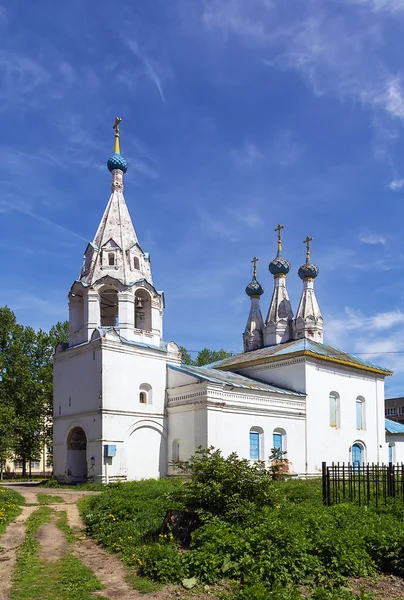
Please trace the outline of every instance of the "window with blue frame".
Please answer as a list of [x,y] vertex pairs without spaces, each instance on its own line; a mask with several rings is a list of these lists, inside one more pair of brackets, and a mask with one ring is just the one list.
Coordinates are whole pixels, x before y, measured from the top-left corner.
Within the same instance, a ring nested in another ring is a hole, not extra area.
[[259,460],[260,458],[260,433],[255,431],[250,431],[250,460]]
[[364,416],[365,401],[363,397],[359,396],[356,400],[356,428],[359,429],[365,429],[365,414]]
[[331,427],[338,427],[338,423],[339,417],[338,413],[339,405],[339,398],[337,394],[333,392],[329,396],[329,423]]
[[283,437],[281,433],[274,432],[273,435],[273,447],[282,451],[283,449],[283,441],[282,439]]

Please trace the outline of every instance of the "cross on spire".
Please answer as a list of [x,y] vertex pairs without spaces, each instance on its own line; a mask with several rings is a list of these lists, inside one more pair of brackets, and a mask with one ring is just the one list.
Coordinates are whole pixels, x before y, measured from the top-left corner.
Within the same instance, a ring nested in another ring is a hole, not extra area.
[[276,227],[274,231],[277,232],[278,240],[278,251],[279,253],[282,249],[282,229],[284,229],[284,225],[278,224],[277,229]]
[[312,237],[308,236],[307,236],[303,243],[306,244],[306,262],[309,262],[310,260],[310,243],[313,239]]
[[253,259],[251,262],[254,266],[253,267],[253,278],[256,278],[257,273],[257,269],[256,264],[259,259],[255,255]]
[[119,137],[120,137],[119,130],[119,125],[122,120],[122,118],[118,117],[116,117],[115,122],[113,126],[113,128],[115,131],[115,145],[114,152],[120,154],[120,150]]

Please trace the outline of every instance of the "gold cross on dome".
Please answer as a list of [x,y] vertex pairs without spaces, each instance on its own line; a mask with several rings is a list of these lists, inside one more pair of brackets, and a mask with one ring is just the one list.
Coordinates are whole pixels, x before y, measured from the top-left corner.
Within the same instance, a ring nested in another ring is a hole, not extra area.
[[115,129],[115,135],[119,135],[119,125],[122,120],[122,118],[118,117],[116,117],[115,122],[113,126],[113,129]]
[[281,251],[282,249],[282,230],[284,229],[284,225],[278,224],[277,229],[276,227],[274,231],[277,232],[278,236],[278,251]]
[[253,267],[253,276],[255,279],[257,272],[256,262],[260,259],[254,256],[253,260],[250,262],[252,262],[254,266]]
[[303,243],[306,244],[306,261],[308,262],[310,259],[310,243],[313,239],[312,237],[308,236],[307,236]]

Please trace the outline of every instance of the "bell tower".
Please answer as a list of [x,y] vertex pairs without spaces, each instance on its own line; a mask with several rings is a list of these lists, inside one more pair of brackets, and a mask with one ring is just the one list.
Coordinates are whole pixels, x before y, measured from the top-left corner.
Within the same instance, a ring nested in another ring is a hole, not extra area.
[[130,341],[137,341],[158,346],[162,338],[162,321],[164,302],[163,294],[154,288],[151,270],[150,256],[140,246],[125,200],[123,178],[129,166],[120,151],[120,124],[121,120],[118,116],[113,126],[115,133],[115,141],[114,152],[108,160],[107,166],[112,176],[111,195],[93,241],[86,248],[80,275],[73,285],[69,294],[69,321],[70,325],[69,346],[73,346],[90,340],[94,329],[115,328],[121,336]]

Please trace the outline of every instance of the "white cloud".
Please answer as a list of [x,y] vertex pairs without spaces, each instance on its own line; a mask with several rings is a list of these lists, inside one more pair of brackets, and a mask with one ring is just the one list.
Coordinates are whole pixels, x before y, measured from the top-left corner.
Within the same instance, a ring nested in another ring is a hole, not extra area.
[[140,49],[136,41],[134,40],[128,40],[128,45],[130,49],[133,53],[143,64],[145,72],[150,81],[154,84],[158,91],[162,101],[165,102],[165,98],[160,78],[157,73],[156,66],[152,64],[151,60],[145,56],[145,55]]
[[357,310],[346,308],[344,315],[334,318],[325,319],[325,333],[326,343],[342,348],[348,352],[360,355],[364,359],[377,362],[397,373],[404,372],[404,312],[398,310],[366,316]]
[[[204,0],[201,21],[206,31],[212,34],[218,33],[226,38],[231,34],[250,47],[255,46],[262,56],[263,62],[272,68],[297,71],[301,74],[317,96],[327,95],[336,97],[342,101],[358,102],[365,106],[382,111],[398,119],[404,119],[404,93],[401,87],[401,76],[395,64],[391,66],[385,52],[385,22],[381,20],[380,12],[385,10],[387,18],[404,8],[404,0],[341,0],[342,8],[336,13],[332,3],[321,0],[309,0],[303,3],[299,0],[290,0],[287,5],[266,0]],[[362,6],[369,7],[368,11],[361,10]]]
[[393,191],[399,191],[404,188],[404,179],[394,179],[389,183],[388,187]]
[[255,169],[268,161],[264,154],[260,151],[256,145],[250,142],[245,142],[241,148],[231,150],[231,155],[233,159],[235,166],[244,169]]
[[367,235],[363,235],[360,239],[361,242],[372,245],[380,244],[385,245],[386,243],[386,239],[382,235],[376,234],[365,234]]
[[404,11],[404,0],[352,0],[359,4],[366,5],[376,12],[379,11],[389,11],[395,13],[400,11]]

